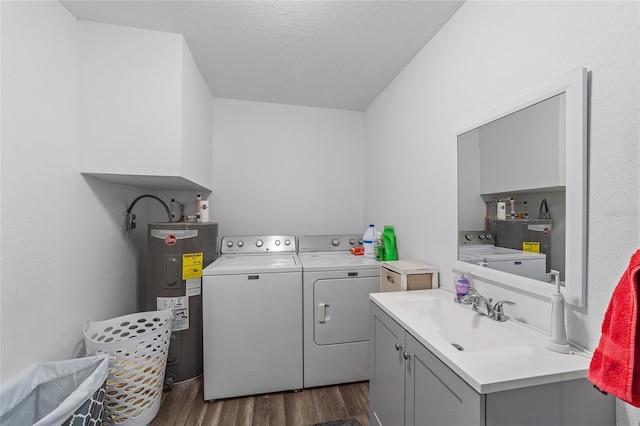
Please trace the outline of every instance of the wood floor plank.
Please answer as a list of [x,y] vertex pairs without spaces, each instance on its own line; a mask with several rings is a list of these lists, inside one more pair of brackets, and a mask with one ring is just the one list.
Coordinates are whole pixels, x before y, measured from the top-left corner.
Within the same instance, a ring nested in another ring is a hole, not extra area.
[[[193,401],[197,400],[200,387],[198,382],[191,385],[186,385],[180,388],[180,391],[172,392],[167,392],[163,394],[162,404],[156,418],[151,424],[161,426],[168,426],[178,424],[183,419],[188,416],[189,410],[188,406],[191,406]],[[172,407],[169,411],[168,407]]]
[[254,397],[254,407],[252,423],[253,426],[280,426],[285,425],[285,400],[283,392],[261,395]]
[[204,410],[202,405],[208,405],[208,403],[203,403],[203,389],[201,385],[199,386],[194,386],[196,392],[194,392],[192,401],[188,406],[188,415],[185,422],[185,425],[202,425],[203,423],[206,411],[206,406]]
[[347,416],[355,416],[363,413],[367,413],[369,404],[368,397],[368,387],[365,383],[359,382],[361,383],[354,383],[342,385],[338,388],[346,405]]
[[222,412],[220,418],[221,425],[251,426],[253,414],[253,405],[254,398],[250,397],[246,398],[233,398],[215,402],[213,404],[220,403]]
[[298,426],[310,423],[314,421],[306,421],[309,419],[316,419],[320,417],[314,404],[312,393],[307,390],[301,390],[303,391],[285,393],[285,410],[286,426]]
[[202,423],[203,426],[207,425],[221,425],[220,419],[222,412],[222,405],[220,404],[205,402],[203,402],[205,408],[205,412]]
[[[178,410],[174,410],[179,413],[174,422],[168,423],[167,426],[171,424],[175,425],[176,424],[183,419],[187,419],[192,415],[194,410],[198,409],[200,405],[200,399],[199,394],[200,386],[191,386],[183,391],[185,398],[181,399],[180,402],[181,405]],[[187,421],[187,424],[193,424],[193,421]]]
[[218,400],[213,402],[204,401],[202,379],[186,386],[176,387],[163,395],[161,408],[150,426],[229,426],[309,426],[317,423],[348,418],[358,420],[362,426],[369,426],[368,409],[368,382],[364,382],[307,389],[296,392],[291,391]]
[[317,388],[311,390],[317,410],[321,415],[319,421],[337,420],[342,419],[348,416],[346,406],[338,387],[336,386],[329,386],[325,387]]

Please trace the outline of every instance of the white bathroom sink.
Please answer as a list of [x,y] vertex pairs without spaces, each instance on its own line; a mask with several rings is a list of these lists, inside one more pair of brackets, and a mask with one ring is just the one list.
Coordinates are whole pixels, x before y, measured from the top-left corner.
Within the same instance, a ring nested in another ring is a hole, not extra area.
[[432,309],[427,312],[427,318],[446,341],[454,346],[457,350],[466,351],[492,350],[494,349],[525,344],[528,342],[504,325],[473,311],[467,306],[451,306],[441,299],[437,299]]
[[441,345],[445,342],[457,350],[466,352],[497,349],[527,344],[528,342],[517,333],[511,330],[509,326],[491,319],[473,311],[470,306],[457,304],[444,298],[406,293],[415,297],[400,301],[403,316],[410,320],[422,324],[421,329],[428,328],[430,332],[429,336],[434,340],[433,344]]
[[[470,306],[455,303],[453,293],[442,289],[396,292],[370,294],[370,299],[400,324],[408,332],[461,377],[480,394],[585,377],[589,362],[590,354],[572,355],[561,354],[546,349],[545,344],[550,336],[515,321],[498,322],[473,311]],[[509,315],[509,306],[505,306],[505,315]]]

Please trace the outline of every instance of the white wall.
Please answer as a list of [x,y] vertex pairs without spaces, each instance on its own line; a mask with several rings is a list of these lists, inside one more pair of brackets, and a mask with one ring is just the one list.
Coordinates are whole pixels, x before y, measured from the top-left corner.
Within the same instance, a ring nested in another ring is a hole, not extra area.
[[[640,245],[639,124],[639,4],[635,2],[467,2],[366,111],[365,214],[368,221],[394,223],[402,257],[418,259],[439,266],[443,285],[452,288],[452,271],[456,258],[456,133],[473,120],[549,83],[569,71],[584,66],[591,70],[589,190],[588,308],[583,310],[570,309],[567,317],[569,337],[593,350],[597,345],[603,316],[611,294],[631,255]],[[476,283],[481,290],[494,297],[509,298],[519,303],[509,312],[523,320],[548,329],[550,308],[547,301],[524,298],[500,288]],[[639,410],[618,404],[618,424],[637,424],[640,418]],[[388,203],[378,203],[382,193]],[[370,165],[391,164],[381,169]]]
[[77,355],[83,341],[83,324],[88,321],[104,319],[135,311],[136,297],[137,254],[133,244],[122,232],[122,214],[138,190],[84,178],[79,174],[78,72],[78,28],[76,19],[57,2],[1,2],[2,110],[1,218],[2,238],[0,245],[2,254],[0,328],[0,345],[2,349],[0,379],[3,384],[38,361],[66,359]]
[[364,168],[363,160],[364,140],[363,112],[283,105],[216,98],[214,102],[213,194],[210,198],[212,210],[211,218],[220,224],[219,235],[284,234],[364,233],[363,220]]

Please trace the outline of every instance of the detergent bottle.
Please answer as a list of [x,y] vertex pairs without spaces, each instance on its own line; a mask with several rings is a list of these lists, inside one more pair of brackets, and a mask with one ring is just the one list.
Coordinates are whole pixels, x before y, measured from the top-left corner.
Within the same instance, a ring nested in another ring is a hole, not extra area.
[[384,259],[384,249],[382,241],[382,234],[378,231],[376,231],[376,239],[374,242],[374,252],[376,260],[381,261],[385,260]]
[[384,225],[384,231],[382,234],[382,242],[384,253],[384,261],[391,261],[398,260],[397,249],[396,244],[396,240],[393,226],[389,225]]
[[374,224],[370,224],[368,229],[366,231],[363,236],[364,257],[369,258],[375,258],[374,246],[376,237],[376,232]]

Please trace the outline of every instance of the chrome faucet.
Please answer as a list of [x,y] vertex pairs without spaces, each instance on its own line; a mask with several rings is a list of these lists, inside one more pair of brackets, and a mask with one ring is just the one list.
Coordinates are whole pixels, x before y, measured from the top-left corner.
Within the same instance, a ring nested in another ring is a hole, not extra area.
[[[472,309],[476,312],[480,313],[489,317],[492,317],[493,314],[492,299],[488,299],[483,296],[474,288],[470,286],[468,295],[466,297],[468,301],[472,304]],[[485,306],[486,313],[480,312],[480,305],[481,303]]]
[[493,308],[493,314],[492,319],[497,320],[495,321],[503,322],[507,320],[508,318],[504,313],[503,308],[503,304],[507,304],[508,305],[513,306],[516,304],[513,302],[504,300],[496,303]]
[[[498,302],[494,305],[492,305],[492,298],[488,299],[480,294],[477,290],[470,286],[469,290],[469,294],[464,298],[463,302],[472,305],[472,309],[479,314],[484,315],[496,321],[503,322],[508,318],[504,313],[503,308],[503,303],[512,306],[516,303],[504,300]],[[480,305],[484,306],[484,312],[480,309]]]

